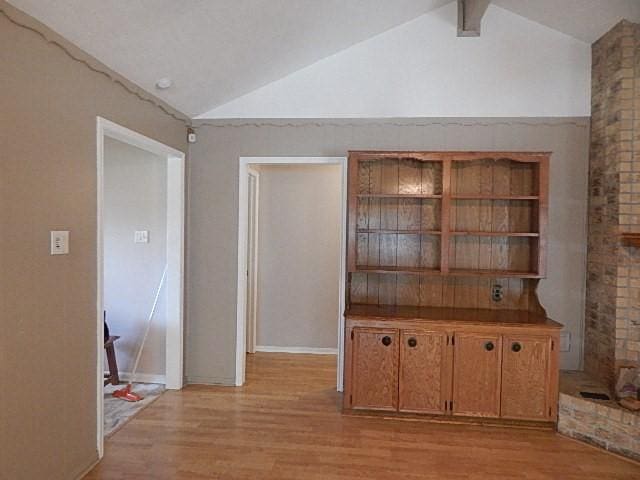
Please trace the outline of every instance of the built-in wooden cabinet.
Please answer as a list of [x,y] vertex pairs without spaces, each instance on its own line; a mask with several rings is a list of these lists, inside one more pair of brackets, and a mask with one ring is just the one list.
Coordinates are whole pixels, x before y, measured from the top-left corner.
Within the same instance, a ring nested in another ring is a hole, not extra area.
[[[449,311],[446,316],[437,317],[433,311],[431,319],[403,317],[391,321],[376,317],[351,316],[347,321],[348,343],[346,363],[345,409],[381,410],[408,413],[529,421],[554,422],[557,414],[556,406],[558,393],[557,377],[551,373],[558,368],[557,345],[560,327],[553,321],[524,323],[526,317],[508,318],[503,314],[506,325],[475,325],[463,318],[465,313]],[[398,329],[377,327],[385,322],[393,323]],[[517,330],[531,330],[532,333],[522,333]]]
[[345,370],[344,409],[395,411],[399,413],[552,422],[557,416],[558,364],[557,342],[561,325],[549,319],[536,294],[538,283],[546,274],[549,152],[400,152],[357,151],[349,154]]

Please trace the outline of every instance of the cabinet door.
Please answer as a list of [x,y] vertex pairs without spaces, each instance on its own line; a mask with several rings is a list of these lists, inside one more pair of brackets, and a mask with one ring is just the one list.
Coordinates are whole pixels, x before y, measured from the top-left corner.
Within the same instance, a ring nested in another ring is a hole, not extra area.
[[456,332],[454,339],[454,357],[453,398],[452,413],[456,415],[490,417],[498,417],[500,413],[500,376],[502,348],[500,335],[466,332]]
[[444,414],[450,391],[450,364],[447,345],[447,332],[403,331],[401,333],[399,388],[399,411],[440,414]]
[[501,402],[501,417],[506,418],[532,420],[542,420],[549,419],[551,415],[549,400],[551,338],[543,336],[522,336],[504,336],[503,343],[502,389]]
[[398,331],[394,329],[371,329],[355,328],[353,332],[352,357],[352,379],[351,404],[352,408],[358,408],[376,410],[397,410],[398,400],[398,358],[399,352]]

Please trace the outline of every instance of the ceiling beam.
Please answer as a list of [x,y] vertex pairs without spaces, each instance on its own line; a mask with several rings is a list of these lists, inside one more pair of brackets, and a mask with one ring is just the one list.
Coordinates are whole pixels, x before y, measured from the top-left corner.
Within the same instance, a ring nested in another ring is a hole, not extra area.
[[457,0],[458,8],[458,37],[475,37],[480,36],[481,28],[481,21],[488,7],[491,0]]

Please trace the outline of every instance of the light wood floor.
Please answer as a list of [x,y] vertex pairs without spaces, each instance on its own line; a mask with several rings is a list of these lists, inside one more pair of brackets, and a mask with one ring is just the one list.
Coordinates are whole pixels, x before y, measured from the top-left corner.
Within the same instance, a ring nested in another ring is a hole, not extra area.
[[548,431],[439,424],[378,418],[343,416],[339,410],[339,395],[335,391],[335,357],[260,353],[249,357],[247,368],[247,384],[244,388],[190,386],[179,392],[168,392],[107,441],[105,458],[85,479],[258,479],[262,480],[405,479],[492,479],[515,478],[530,480],[640,479],[640,466]]

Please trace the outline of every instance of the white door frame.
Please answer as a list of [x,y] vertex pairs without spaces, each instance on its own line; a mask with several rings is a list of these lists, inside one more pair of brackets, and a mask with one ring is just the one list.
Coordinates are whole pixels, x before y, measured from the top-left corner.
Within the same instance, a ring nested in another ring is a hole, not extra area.
[[248,172],[247,179],[253,179],[253,189],[249,188],[248,195],[248,207],[251,207],[252,218],[247,218],[253,227],[248,230],[247,242],[248,252],[247,258],[251,259],[250,264],[247,265],[247,285],[252,284],[253,288],[247,288],[248,300],[248,305],[252,306],[246,310],[249,317],[247,321],[247,338],[246,353],[255,353],[256,349],[257,325],[257,291],[258,271],[259,221],[259,188],[260,176],[258,171],[249,167]]
[[96,312],[97,384],[97,443],[99,458],[103,457],[104,447],[103,429],[104,355],[103,311],[104,309],[103,286],[104,258],[103,230],[104,200],[104,138],[108,137],[136,147],[165,158],[167,162],[167,271],[166,281],[167,303],[166,338],[166,389],[181,389],[183,385],[183,342],[184,256],[185,154],[145,136],[121,126],[101,117],[97,117],[97,308]]
[[242,386],[245,382],[246,336],[247,281],[246,271],[247,267],[248,207],[248,184],[247,180],[249,165],[254,164],[269,164],[273,165],[294,164],[333,164],[341,166],[342,176],[342,218],[340,232],[341,242],[340,250],[339,281],[338,318],[338,350],[337,391],[343,391],[344,339],[344,325],[345,291],[346,276],[345,272],[346,260],[347,177],[347,157],[290,157],[239,157],[238,249],[237,290],[237,307],[236,362],[235,385]]

